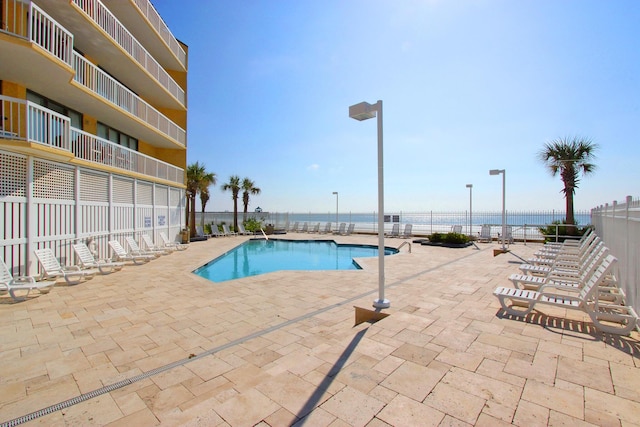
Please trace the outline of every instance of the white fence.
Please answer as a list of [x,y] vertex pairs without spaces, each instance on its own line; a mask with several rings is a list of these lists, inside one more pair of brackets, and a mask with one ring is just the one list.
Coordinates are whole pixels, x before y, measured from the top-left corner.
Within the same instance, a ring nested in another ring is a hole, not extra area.
[[14,275],[39,274],[33,255],[33,250],[48,246],[64,264],[76,264],[71,244],[91,238],[95,240],[99,255],[105,259],[111,256],[107,242],[111,239],[122,239],[128,235],[146,233],[155,241],[159,241],[159,233],[163,231],[176,239],[185,223],[184,193],[182,189],[88,169],[7,152],[0,152],[0,256],[11,269]]
[[[501,212],[474,212],[470,216],[468,211],[427,211],[425,212],[386,212],[385,217],[385,232],[390,231],[394,223],[398,223],[403,227],[407,224],[411,224],[413,234],[417,236],[425,236],[435,233],[446,233],[452,231],[454,226],[460,226],[462,233],[477,236],[483,225],[490,225],[492,238],[497,239],[501,230]],[[339,223],[354,224],[356,233],[377,233],[377,212],[364,213],[342,212],[338,213],[334,212],[322,213],[248,212],[248,217],[258,219],[263,225],[272,224],[277,229],[287,228],[297,222],[301,226],[306,222],[310,228],[319,222],[324,226],[329,221],[335,230]],[[555,222],[562,222],[566,217],[564,211],[506,211],[506,225],[510,226],[513,238],[518,241],[541,241],[547,238],[553,240],[563,237],[553,226]],[[196,223],[233,224],[233,212],[205,212],[203,222],[201,213],[196,213]],[[589,211],[575,211],[579,226],[585,226],[591,223]],[[542,236],[539,228],[551,226],[551,235]],[[238,212],[238,221],[242,222],[244,213]]]
[[618,274],[621,284],[627,296],[627,303],[633,306],[636,311],[640,312],[640,260],[640,199],[627,196],[625,203],[615,202],[591,209],[593,224],[597,233],[618,259],[619,270]]

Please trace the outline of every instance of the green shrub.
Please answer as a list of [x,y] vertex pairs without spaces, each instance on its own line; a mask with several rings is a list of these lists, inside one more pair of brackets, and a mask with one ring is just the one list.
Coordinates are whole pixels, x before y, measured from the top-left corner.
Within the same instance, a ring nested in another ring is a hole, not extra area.
[[429,237],[429,241],[435,243],[443,242],[444,240],[444,235],[440,233],[434,233]]
[[439,233],[434,233],[429,237],[429,241],[435,243],[465,244],[469,242],[469,239],[467,235],[458,233],[449,233],[445,234]]
[[445,243],[460,244],[464,244],[468,243],[469,239],[467,235],[458,233],[447,233],[447,234],[444,239]]
[[259,231],[262,226],[262,222],[254,218],[250,218],[242,224],[244,225],[246,231],[250,232],[254,232]]

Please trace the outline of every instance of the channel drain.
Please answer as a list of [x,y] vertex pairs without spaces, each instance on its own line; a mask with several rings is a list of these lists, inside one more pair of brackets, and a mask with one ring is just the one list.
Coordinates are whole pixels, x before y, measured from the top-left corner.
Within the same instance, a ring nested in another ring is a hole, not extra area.
[[[275,325],[229,342],[225,344],[187,358],[179,360],[132,377],[106,386],[22,416],[0,424],[0,427],[14,427],[88,400],[132,384],[172,369],[200,359],[282,328],[352,302],[377,292],[377,290],[372,290],[358,295],[345,300]],[[478,253],[474,253],[452,260],[396,281],[386,287],[397,286],[411,279],[454,263]]]

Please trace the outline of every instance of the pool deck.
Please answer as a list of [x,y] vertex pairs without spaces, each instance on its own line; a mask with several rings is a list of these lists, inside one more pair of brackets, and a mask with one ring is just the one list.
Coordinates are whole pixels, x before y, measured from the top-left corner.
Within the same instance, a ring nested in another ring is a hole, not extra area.
[[[386,296],[392,303],[384,320],[354,326],[355,307],[370,309],[378,290],[377,257],[359,260],[364,271],[280,272],[215,284],[190,273],[197,267],[241,243],[248,237],[226,237],[191,243],[188,251],[176,252],[141,266],[127,265],[122,271],[73,286],[58,286],[49,293],[16,304],[0,296],[1,339],[0,390],[0,424],[63,403],[22,425],[195,426],[314,426],[589,425],[640,426],[640,333],[625,337],[597,333],[583,313],[543,307],[525,319],[504,317],[492,290],[497,286],[512,286],[507,277],[518,270],[519,260],[511,254],[492,255],[498,244],[478,244],[479,248],[449,249],[414,244],[403,247],[400,254],[385,257]],[[334,236],[337,242],[377,244],[376,236]],[[527,259],[541,245],[516,243],[511,252]],[[291,233],[275,238],[326,239],[328,235]],[[387,238],[386,245],[397,247],[405,240]]]

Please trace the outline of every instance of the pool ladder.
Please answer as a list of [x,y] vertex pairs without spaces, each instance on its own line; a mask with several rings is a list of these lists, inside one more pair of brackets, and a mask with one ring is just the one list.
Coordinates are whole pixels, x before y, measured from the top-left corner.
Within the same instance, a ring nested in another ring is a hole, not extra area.
[[399,246],[398,246],[397,250],[399,251],[403,246],[408,245],[408,252],[411,253],[411,243],[407,241],[405,241]]

